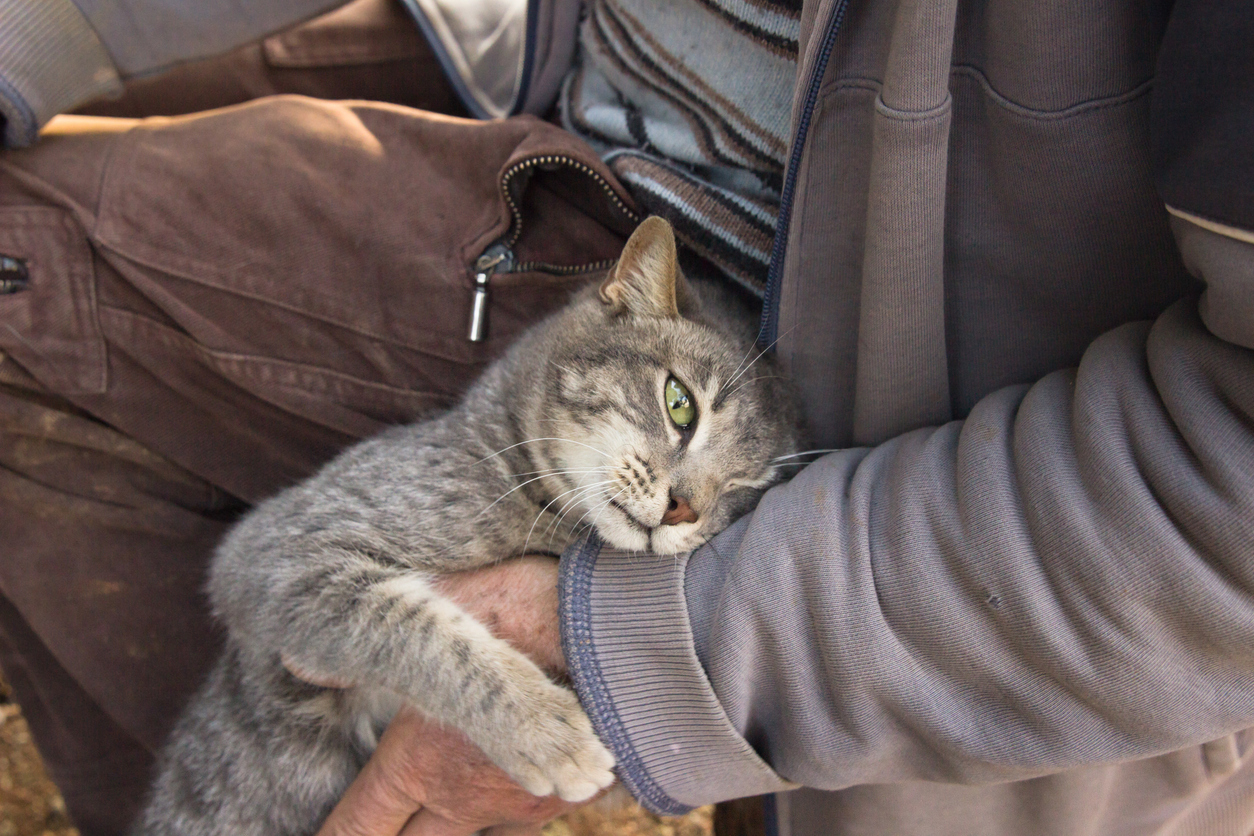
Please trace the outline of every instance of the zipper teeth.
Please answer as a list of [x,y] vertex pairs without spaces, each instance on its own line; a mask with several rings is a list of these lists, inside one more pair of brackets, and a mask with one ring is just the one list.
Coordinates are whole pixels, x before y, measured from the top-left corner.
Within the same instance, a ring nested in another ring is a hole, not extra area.
[[833,10],[814,70],[799,122],[781,195],[780,206],[764,294],[759,343],[773,346],[776,339],[778,326],[778,298],[784,258],[800,164],[818,94],[849,0],[839,0]]
[[519,272],[537,271],[561,275],[573,275],[578,273],[591,272],[607,269],[615,263],[616,259],[608,259],[575,266],[552,265],[548,263],[535,261],[521,262],[516,265],[514,269]]
[[[522,213],[514,198],[510,187],[513,179],[518,173],[537,166],[558,163],[571,167],[593,179],[623,214],[633,221],[639,221],[639,216],[627,206],[615,192],[610,184],[590,166],[565,155],[544,155],[523,160],[506,170],[502,176],[503,194],[513,217],[513,228],[506,240],[506,245],[512,248],[522,234]],[[577,272],[586,268],[566,269],[566,272]]]

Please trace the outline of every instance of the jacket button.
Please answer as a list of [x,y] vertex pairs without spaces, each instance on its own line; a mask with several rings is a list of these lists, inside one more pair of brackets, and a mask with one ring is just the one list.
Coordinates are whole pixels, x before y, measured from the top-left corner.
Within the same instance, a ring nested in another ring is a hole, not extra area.
[[29,273],[26,262],[24,260],[8,256],[0,255],[0,295],[15,293],[27,289],[29,285]]

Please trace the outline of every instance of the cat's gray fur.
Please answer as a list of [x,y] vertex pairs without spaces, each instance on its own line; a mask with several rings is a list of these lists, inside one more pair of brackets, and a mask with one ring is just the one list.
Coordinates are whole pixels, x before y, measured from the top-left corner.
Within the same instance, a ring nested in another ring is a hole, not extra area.
[[[613,546],[663,553],[691,550],[750,508],[777,473],[771,459],[794,452],[797,435],[789,390],[753,346],[754,326],[694,293],[678,271],[670,225],[651,218],[634,234],[611,276],[528,333],[469,390],[460,404],[439,417],[386,432],[347,450],[318,474],[257,507],[226,537],[212,565],[209,589],[217,616],[227,628],[226,650],[173,734],[137,834],[312,834],[356,773],[402,700],[462,731],[529,791],[583,800],[612,781],[612,758],[595,737],[575,696],[428,586],[432,574],[472,568],[530,551],[559,552],[591,526]],[[693,427],[682,432],[668,417],[661,391],[671,373],[694,394],[699,415]],[[662,525],[672,495],[686,497],[698,520]],[[293,676],[289,668],[355,686],[343,689],[321,688]]]

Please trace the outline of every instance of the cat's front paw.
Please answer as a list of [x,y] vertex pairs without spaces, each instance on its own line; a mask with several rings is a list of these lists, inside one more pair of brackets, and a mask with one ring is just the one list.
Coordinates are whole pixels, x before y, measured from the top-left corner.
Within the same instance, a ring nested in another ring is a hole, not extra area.
[[587,800],[614,781],[614,758],[597,738],[574,693],[565,688],[547,683],[552,692],[546,696],[543,707],[533,712],[521,725],[512,742],[512,751],[500,757],[498,763],[529,792],[538,796],[556,794],[565,801],[578,802]]

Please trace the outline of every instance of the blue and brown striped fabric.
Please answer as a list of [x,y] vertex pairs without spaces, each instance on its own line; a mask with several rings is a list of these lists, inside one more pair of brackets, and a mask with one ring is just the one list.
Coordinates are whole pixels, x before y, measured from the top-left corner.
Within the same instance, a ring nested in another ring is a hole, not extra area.
[[761,295],[775,227],[788,140],[799,31],[800,1],[752,0],[593,0],[580,32],[580,64],[566,81],[561,100],[564,125],[592,142],[645,210],[671,220],[682,242],[755,294]]

